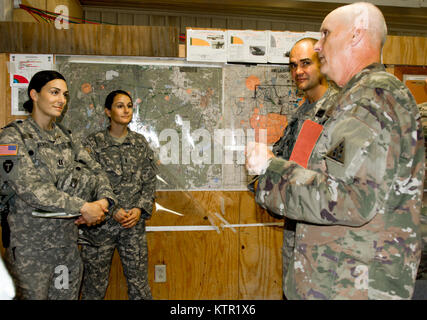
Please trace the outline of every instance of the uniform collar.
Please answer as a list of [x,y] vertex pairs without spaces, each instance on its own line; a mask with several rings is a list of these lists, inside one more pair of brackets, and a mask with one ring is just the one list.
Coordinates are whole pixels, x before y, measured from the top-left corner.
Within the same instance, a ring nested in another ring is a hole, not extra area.
[[54,142],[60,139],[64,134],[59,128],[54,121],[52,124],[52,128],[53,127],[51,131],[47,132],[40,127],[31,116],[27,118],[27,122],[28,122],[32,130],[40,137],[44,140],[48,140],[49,141]]
[[378,63],[374,63],[366,67],[354,76],[353,77],[342,89],[342,91],[348,90],[349,88],[353,87],[355,83],[359,82],[363,77],[372,73],[377,72],[385,71],[385,68],[383,64]]
[[[104,141],[105,145],[118,145],[120,144],[116,142],[110,134],[109,131],[109,125],[104,131],[103,138],[104,136]],[[135,144],[135,141],[133,133],[128,126],[127,131],[128,129],[128,133],[125,139],[122,144]]]

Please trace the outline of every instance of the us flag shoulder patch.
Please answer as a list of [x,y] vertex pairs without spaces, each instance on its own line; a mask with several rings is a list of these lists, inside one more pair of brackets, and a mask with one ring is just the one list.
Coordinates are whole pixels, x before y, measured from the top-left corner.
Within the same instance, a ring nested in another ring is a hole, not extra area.
[[16,144],[3,144],[5,145],[0,145],[0,156],[6,156],[17,155],[18,147]]

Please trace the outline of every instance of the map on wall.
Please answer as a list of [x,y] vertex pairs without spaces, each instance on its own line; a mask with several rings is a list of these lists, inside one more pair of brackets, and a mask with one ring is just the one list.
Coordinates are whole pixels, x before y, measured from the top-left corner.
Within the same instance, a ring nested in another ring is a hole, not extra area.
[[[155,152],[160,173],[159,190],[245,190],[248,179],[244,164],[244,144],[251,139],[258,140],[258,129],[267,129],[267,143],[272,144],[280,137],[287,123],[287,116],[295,110],[298,99],[291,81],[288,66],[277,66],[193,64],[180,60],[125,60],[121,57],[90,57],[56,56],[56,69],[63,74],[67,81],[70,97],[67,109],[61,120],[64,125],[70,128],[77,138],[84,139],[88,134],[106,128],[109,120],[104,113],[104,104],[107,94],[114,90],[121,89],[129,92],[134,101],[134,116],[129,128],[144,135]],[[225,161],[228,152],[232,152],[231,160]]]
[[[270,145],[274,144],[281,136],[287,124],[288,116],[294,112],[300,99],[297,95],[296,88],[293,86],[288,66],[277,66],[260,65],[256,66],[234,65],[228,65],[224,67],[224,86],[225,90],[224,97],[224,127],[235,129],[241,128],[246,132],[254,130],[254,141],[260,141],[259,130],[262,129],[266,130],[267,135],[265,138],[266,142]],[[234,188],[239,189],[240,186],[245,186],[249,180],[244,166],[236,160],[233,164],[223,164],[223,184],[224,188]]]

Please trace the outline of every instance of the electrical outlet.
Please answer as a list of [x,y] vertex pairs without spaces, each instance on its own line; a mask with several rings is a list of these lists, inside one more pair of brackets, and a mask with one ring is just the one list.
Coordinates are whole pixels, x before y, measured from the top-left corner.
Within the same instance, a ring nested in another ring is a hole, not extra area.
[[166,282],[166,265],[155,265],[155,275],[154,282],[158,283],[162,283]]

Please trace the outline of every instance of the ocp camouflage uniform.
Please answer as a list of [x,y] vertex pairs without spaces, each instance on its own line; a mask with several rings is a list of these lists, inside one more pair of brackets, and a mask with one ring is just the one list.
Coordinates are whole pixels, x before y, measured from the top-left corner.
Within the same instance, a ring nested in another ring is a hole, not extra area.
[[[82,264],[77,246],[78,228],[74,223],[75,219],[42,218],[31,215],[34,210],[42,210],[54,212],[65,212],[69,214],[78,214],[85,201],[106,198],[115,199],[107,178],[100,167],[81,146],[74,141],[70,133],[66,133],[55,124],[51,132],[42,130],[31,117],[23,121],[19,120],[5,127],[0,134],[0,144],[17,145],[17,155],[0,156],[2,176],[16,193],[10,200],[10,210],[7,219],[10,230],[10,243],[6,251],[6,263],[16,285],[18,299],[77,299],[82,273]],[[73,187],[69,184],[73,179]]]
[[[297,109],[290,119],[281,138],[273,145],[273,152],[277,158],[278,157],[289,160],[297,137],[305,120],[309,119],[315,122],[324,124],[328,116],[327,111],[324,107],[326,101],[328,102],[328,106],[332,106],[331,102],[335,98],[338,91],[336,86],[334,84],[330,84],[324,95],[317,101],[310,104],[307,98]],[[282,253],[283,275],[283,290],[284,288],[285,280],[289,264],[292,260],[293,252],[295,245],[295,235],[296,221],[286,217],[284,227]]]
[[[422,209],[421,220],[422,242],[423,246],[422,255],[420,263],[418,270],[417,279],[423,280],[427,280],[427,205],[424,204]],[[417,105],[419,109],[421,114],[423,125],[424,135],[427,135],[427,102],[425,102]],[[422,202],[427,203],[427,199],[424,199]],[[427,189],[425,186],[424,189]]]
[[297,220],[294,256],[286,278],[285,294],[290,299],[411,299],[421,251],[420,232],[419,224],[424,173],[424,141],[419,113],[413,98],[406,87],[379,64],[373,64],[354,76],[339,93],[330,119],[325,124],[322,132],[310,156],[306,170],[294,162],[276,158],[272,159],[264,175],[260,177],[255,199],[261,206],[278,214]]
[[82,299],[103,299],[106,292],[112,257],[116,247],[120,256],[127,282],[129,299],[152,299],[148,278],[148,254],[145,227],[145,220],[151,217],[154,199],[156,179],[156,168],[153,158],[153,152],[143,136],[128,129],[128,133],[122,144],[111,137],[107,129],[90,135],[84,143],[90,153],[101,165],[106,172],[118,200],[117,209],[129,210],[133,208],[140,208],[142,213],[139,222],[132,228],[124,228],[114,218],[96,227],[83,228],[82,240],[84,244],[82,248],[82,256],[85,267],[82,290]]

